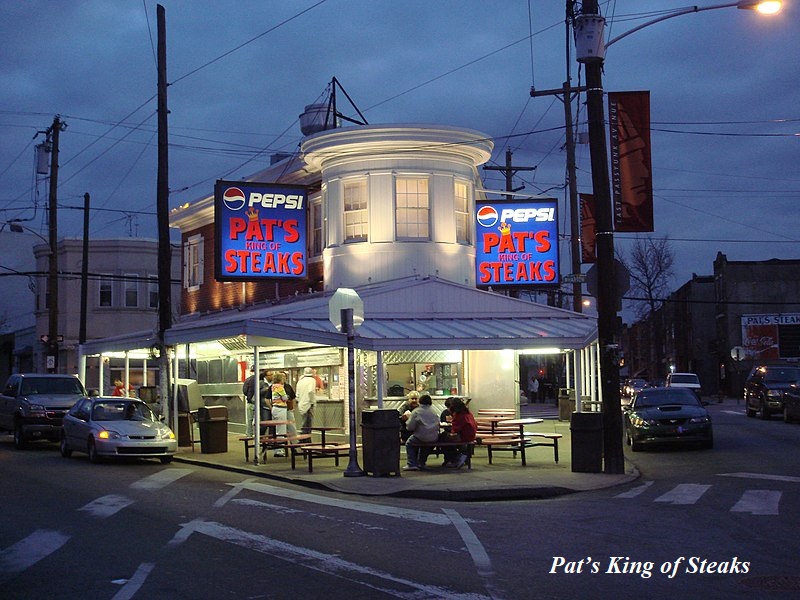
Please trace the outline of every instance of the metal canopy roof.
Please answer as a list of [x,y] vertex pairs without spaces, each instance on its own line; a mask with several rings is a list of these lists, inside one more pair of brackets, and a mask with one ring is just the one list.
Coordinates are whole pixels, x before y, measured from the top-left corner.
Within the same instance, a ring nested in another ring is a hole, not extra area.
[[[368,350],[455,349],[518,349],[552,347],[575,349],[587,347],[597,336],[596,319],[574,312],[512,298],[433,278],[407,278],[356,288],[364,304],[364,323],[357,329],[354,343],[356,348]],[[166,342],[170,345],[217,340],[246,336],[250,345],[286,349],[312,345],[345,346],[346,338],[329,322],[329,304],[333,291],[288,299],[278,303],[187,318],[166,332]]]

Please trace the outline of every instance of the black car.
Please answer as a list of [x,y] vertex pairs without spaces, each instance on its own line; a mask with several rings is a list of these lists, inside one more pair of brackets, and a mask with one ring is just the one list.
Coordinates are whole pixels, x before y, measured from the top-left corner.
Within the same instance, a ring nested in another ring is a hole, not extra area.
[[753,368],[745,381],[744,390],[744,397],[747,417],[753,417],[758,416],[763,419],[767,419],[773,414],[782,414],[784,410],[784,395],[791,385],[800,381],[800,366],[792,365],[760,365]]
[[713,432],[711,418],[704,405],[690,388],[646,388],[637,393],[630,405],[624,408],[624,413],[626,440],[633,451],[639,451],[646,445],[696,443],[707,449],[713,448]]
[[800,422],[800,380],[798,382],[791,384],[784,394],[783,399],[783,418],[786,423]]

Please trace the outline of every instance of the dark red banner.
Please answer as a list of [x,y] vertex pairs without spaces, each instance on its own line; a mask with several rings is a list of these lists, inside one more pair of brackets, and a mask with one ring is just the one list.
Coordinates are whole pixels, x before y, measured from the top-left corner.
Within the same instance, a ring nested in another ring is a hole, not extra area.
[[639,92],[612,92],[608,93],[612,186],[615,230],[621,232],[654,232],[650,124],[650,110],[649,91]]
[[581,249],[581,263],[596,263],[596,204],[593,194],[579,194],[580,201]]

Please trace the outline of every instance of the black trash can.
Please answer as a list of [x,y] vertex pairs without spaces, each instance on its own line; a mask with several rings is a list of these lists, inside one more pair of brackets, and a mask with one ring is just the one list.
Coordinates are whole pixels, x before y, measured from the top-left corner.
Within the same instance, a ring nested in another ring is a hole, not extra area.
[[198,425],[200,437],[201,453],[222,453],[227,452],[227,438],[228,410],[226,406],[207,406],[198,408],[196,418]]
[[395,474],[400,475],[400,441],[399,432],[400,428],[399,413],[394,409],[376,409],[362,411],[362,445],[364,468],[365,473],[375,476]]
[[602,413],[596,412],[573,412],[571,416],[571,423],[570,428],[571,434],[572,472],[597,473],[602,472],[603,447],[603,430]]

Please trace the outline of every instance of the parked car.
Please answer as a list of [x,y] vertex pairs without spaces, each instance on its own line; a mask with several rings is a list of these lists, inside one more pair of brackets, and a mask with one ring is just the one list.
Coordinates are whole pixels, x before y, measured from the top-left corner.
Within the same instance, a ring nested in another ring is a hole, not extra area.
[[633,451],[640,451],[644,445],[684,443],[698,443],[705,448],[713,448],[713,431],[711,418],[705,407],[706,403],[701,402],[691,388],[665,387],[663,388],[646,388],[637,393],[630,405],[624,408],[624,414],[626,441]]
[[796,422],[800,421],[800,381],[799,381],[790,385],[785,392],[783,398],[783,417],[785,422],[788,423]]
[[119,457],[160,458],[162,463],[170,463],[178,448],[178,443],[174,432],[157,418],[147,404],[139,400],[116,397],[93,397],[80,400],[72,407],[63,420],[60,443],[62,457],[71,457],[73,450],[87,453],[91,462],[96,463],[103,457]]
[[15,448],[23,449],[28,441],[42,439],[58,441],[64,414],[81,398],[86,396],[86,392],[81,382],[77,377],[67,374],[42,374],[21,373],[10,376],[0,394],[0,430],[13,431]]
[[758,416],[763,419],[768,419],[773,414],[784,413],[784,394],[789,390],[791,385],[800,381],[800,366],[779,364],[773,365],[762,364],[753,368],[747,378],[744,385],[744,397],[747,417],[753,417]]
[[683,372],[672,372],[667,374],[665,385],[665,387],[684,388],[692,390],[699,399],[701,395],[701,386],[699,378],[695,373]]

